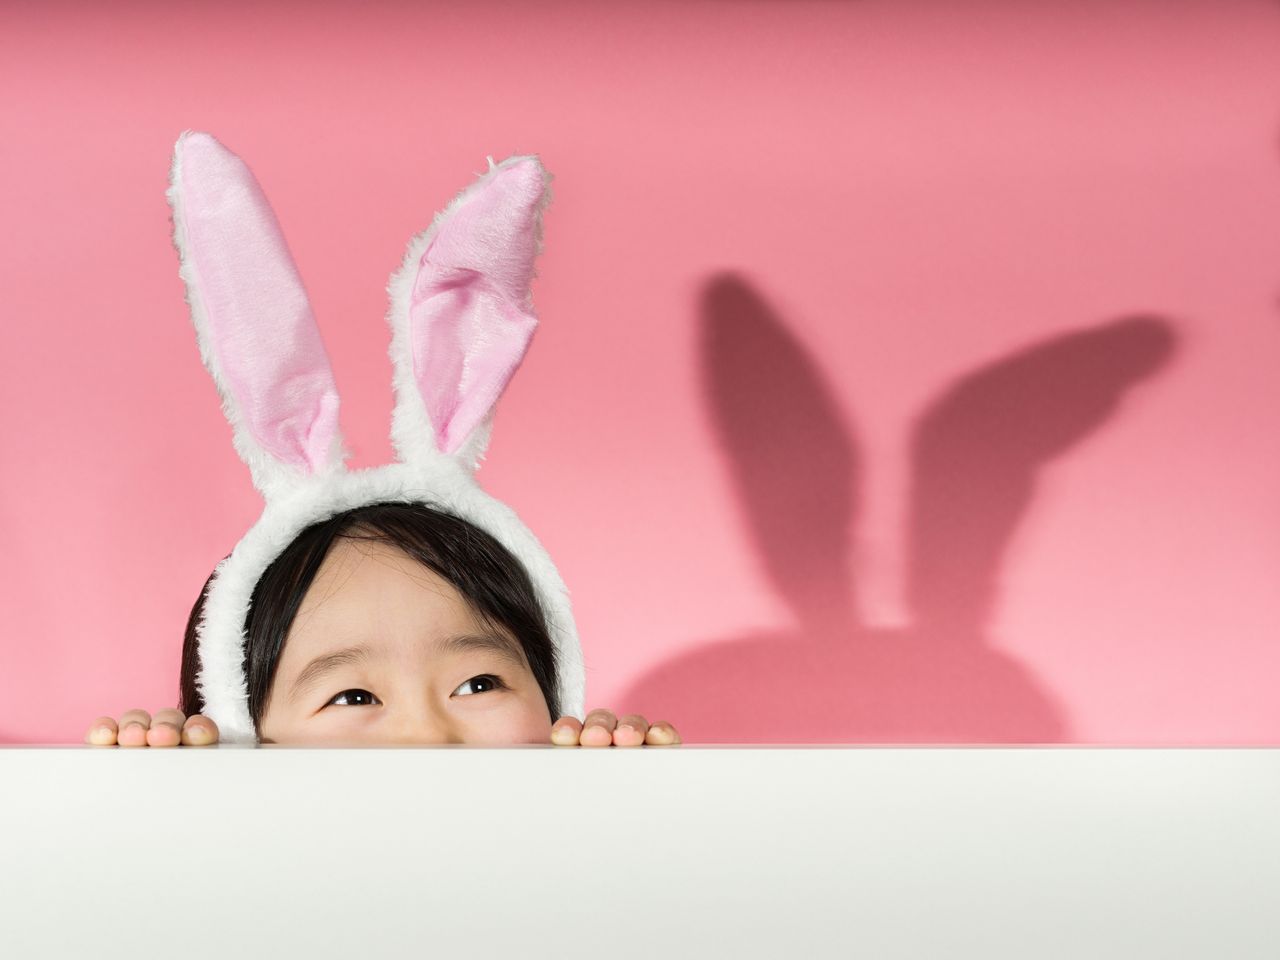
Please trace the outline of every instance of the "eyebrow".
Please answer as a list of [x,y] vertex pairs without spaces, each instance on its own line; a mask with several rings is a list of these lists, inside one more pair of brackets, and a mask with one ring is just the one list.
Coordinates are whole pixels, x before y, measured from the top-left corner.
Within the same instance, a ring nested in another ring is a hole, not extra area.
[[[524,668],[525,662],[519,645],[509,638],[495,633],[449,635],[438,640],[431,645],[432,654],[453,655],[469,652],[485,652],[493,654],[519,668]],[[340,649],[313,659],[299,674],[290,690],[289,699],[294,700],[332,670],[345,665],[366,664],[375,657],[373,649],[363,644]]]

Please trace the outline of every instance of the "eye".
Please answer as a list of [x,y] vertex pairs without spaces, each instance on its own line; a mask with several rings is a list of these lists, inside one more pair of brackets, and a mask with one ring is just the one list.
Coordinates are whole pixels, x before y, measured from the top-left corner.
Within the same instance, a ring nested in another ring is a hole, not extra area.
[[468,696],[477,693],[488,692],[495,689],[506,689],[507,685],[497,675],[479,675],[466,681],[455,690],[455,694],[471,685],[472,690],[461,695]]
[[[371,701],[376,701],[376,697],[367,690],[355,688],[343,691],[330,700],[326,705],[347,705],[356,706],[373,705]],[[343,698],[347,698],[347,702],[343,703],[338,702]]]

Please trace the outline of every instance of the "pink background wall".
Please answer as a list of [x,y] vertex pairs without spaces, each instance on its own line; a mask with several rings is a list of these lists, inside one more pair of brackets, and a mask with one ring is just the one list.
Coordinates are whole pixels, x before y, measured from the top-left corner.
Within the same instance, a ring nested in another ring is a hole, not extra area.
[[88,4],[6,2],[0,9],[0,458],[0,741],[77,741],[94,715],[175,703],[182,624],[203,580],[260,509],[194,345],[163,198],[173,142],[184,127],[211,131],[253,167],[281,219],[334,359],[353,466],[384,462],[391,401],[384,286],[409,240],[487,161],[536,151],[556,178],[534,297],[543,325],[501,408],[481,482],[519,511],[552,552],[573,592],[588,661],[588,704],[670,719],[699,741],[1044,741],[1207,745],[1280,741],[1280,4],[1258,0],[863,3]]

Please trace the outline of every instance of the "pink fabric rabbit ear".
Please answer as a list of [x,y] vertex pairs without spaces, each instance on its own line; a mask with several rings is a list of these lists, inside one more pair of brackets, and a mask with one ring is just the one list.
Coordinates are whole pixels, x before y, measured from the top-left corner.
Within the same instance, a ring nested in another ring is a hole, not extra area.
[[489,170],[457,196],[434,220],[432,226],[411,241],[403,263],[389,282],[396,405],[391,435],[401,462],[419,462],[443,452],[473,471],[487,446],[495,405],[526,353],[537,324],[530,291],[536,257],[541,251],[541,213],[551,199],[550,176],[535,155],[512,156],[496,166],[489,157]]
[[338,425],[339,399],[330,364],[299,275],[276,218],[253,173],[242,160],[207,133],[184,131],[176,142],[167,197],[173,210],[174,240],[201,355],[218,388],[238,453],[250,468],[255,486],[269,499],[314,475],[340,467],[344,456]]

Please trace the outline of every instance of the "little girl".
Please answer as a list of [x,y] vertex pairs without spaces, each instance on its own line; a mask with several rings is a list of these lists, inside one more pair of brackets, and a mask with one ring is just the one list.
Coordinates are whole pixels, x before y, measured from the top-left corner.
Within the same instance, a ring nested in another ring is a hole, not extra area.
[[173,237],[202,359],[217,385],[236,446],[266,504],[259,519],[209,577],[189,619],[184,646],[179,709],[100,718],[85,738],[89,743],[128,746],[227,743],[397,744],[414,743],[661,745],[681,742],[673,726],[596,709],[580,721],[586,673],[566,588],[546,551],[510,508],[484,492],[473,477],[488,444],[496,403],[527,350],[536,325],[529,291],[551,179],[535,155],[508,157],[461,192],[410,245],[390,284],[396,463],[350,471],[338,427],[338,390],[307,297],[273,211],[244,161],[208,134],[184,131],[175,147],[167,196],[173,211]]
[[[245,630],[250,712],[261,742],[347,745],[459,743],[490,744],[545,743],[591,746],[670,745],[681,741],[669,723],[648,724],[639,714],[618,719],[608,710],[591,711],[584,725],[571,715],[550,723],[559,713],[555,652],[526,569],[495,539],[475,526],[421,503],[382,503],[351,509],[305,529],[270,566],[256,585]],[[179,710],[158,711],[153,719],[142,709],[98,719],[85,738],[90,744],[130,746],[206,745],[218,741],[217,724],[201,714],[203,701],[196,687],[198,625],[209,587],[207,582],[188,621],[183,653]]]

